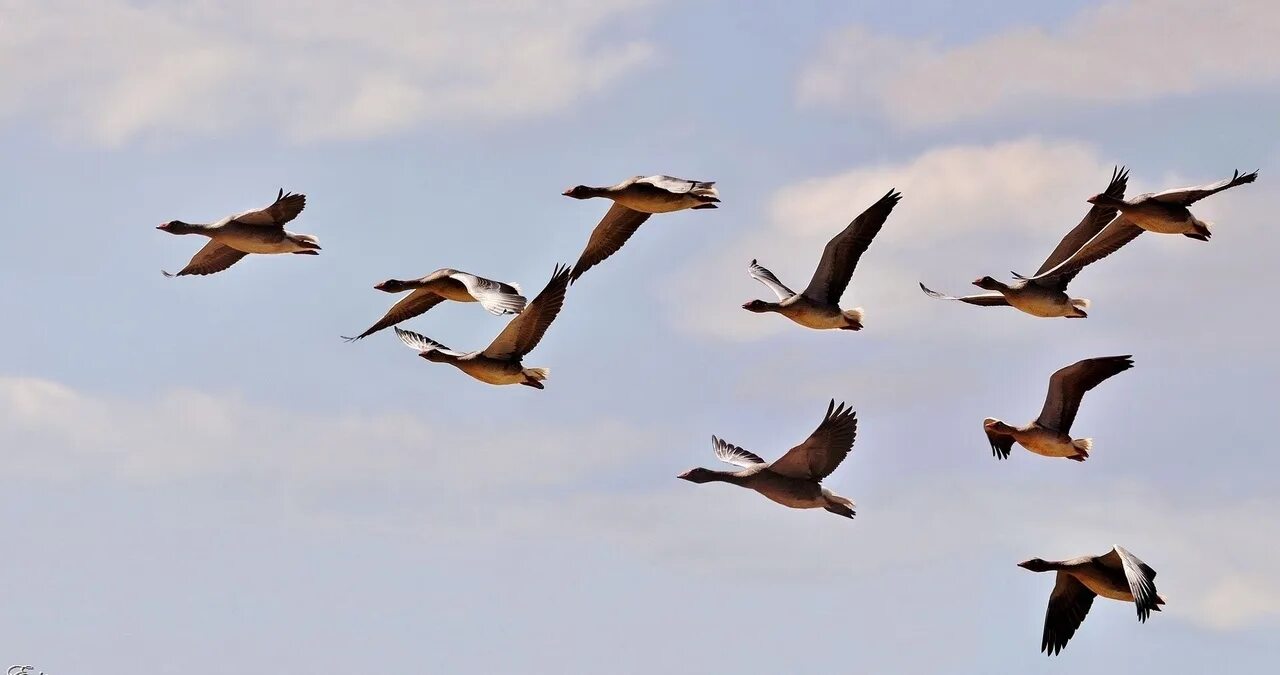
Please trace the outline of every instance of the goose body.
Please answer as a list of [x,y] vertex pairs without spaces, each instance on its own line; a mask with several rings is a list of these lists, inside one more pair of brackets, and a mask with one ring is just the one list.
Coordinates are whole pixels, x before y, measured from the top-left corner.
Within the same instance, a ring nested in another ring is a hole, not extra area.
[[468,273],[449,268],[443,268],[421,278],[410,280],[390,279],[379,283],[373,288],[389,293],[411,292],[389,309],[383,317],[369,328],[355,337],[343,337],[349,341],[355,341],[424,313],[443,301],[449,301],[469,303],[478,302],[489,312],[496,315],[520,313],[527,304],[518,285],[491,280]]
[[[964,296],[949,296],[932,290],[921,283],[920,288],[931,297],[980,306],[1009,306],[1030,315],[1043,318],[1086,318],[1089,299],[1068,296],[1067,286],[1084,266],[1063,267],[1062,263],[1105,228],[1116,216],[1118,209],[1112,202],[1097,201],[1079,223],[1066,234],[1032,277],[1020,277],[1009,285],[986,275],[971,283],[993,293]],[[1104,194],[1109,199],[1121,199],[1127,187],[1127,171],[1122,167],[1117,167]]]
[[1070,429],[1084,394],[1105,380],[1132,367],[1133,363],[1130,355],[1086,359],[1056,371],[1052,376],[1044,405],[1039,418],[1023,426],[1014,426],[995,418],[986,418],[983,425],[995,459],[1008,459],[1014,442],[1033,453],[1049,457],[1066,458],[1081,462],[1086,460],[1092,447],[1092,439],[1072,439]]
[[803,442],[774,462],[766,462],[757,455],[712,436],[713,450],[717,458],[741,469],[737,471],[719,471],[698,467],[679,475],[681,479],[696,483],[724,482],[753,490],[775,503],[798,509],[821,508],[847,518],[855,517],[854,502],[823,487],[820,482],[837,468],[850,451],[856,436],[857,422],[855,413],[842,403],[838,408],[833,400],[818,428]]
[[305,195],[286,193],[281,188],[275,201],[269,206],[229,216],[211,224],[194,224],[176,220],[160,225],[157,229],[176,235],[195,234],[207,237],[211,240],[176,275],[165,272],[166,276],[203,275],[212,274],[226,269],[248,254],[291,254],[317,255],[321,248],[314,236],[289,232],[284,229],[284,225],[295,218],[305,207]]
[[1172,189],[1157,193],[1146,193],[1127,200],[1103,193],[1090,198],[1090,203],[1104,205],[1118,209],[1131,225],[1150,232],[1164,234],[1178,234],[1200,240],[1208,240],[1211,236],[1209,225],[1192,214],[1188,207],[1202,199],[1233,187],[1253,182],[1258,175],[1256,171],[1242,175],[1237,169],[1231,178],[1207,185]]
[[543,382],[549,375],[549,368],[525,368],[523,359],[539,342],[561,309],[568,284],[569,268],[558,265],[549,283],[504,329],[484,350],[467,352],[453,350],[423,335],[395,327],[395,333],[405,345],[416,350],[422,358],[432,362],[449,364],[475,379],[492,385],[506,385],[517,384],[543,389]]
[[563,195],[578,199],[605,198],[614,201],[613,205],[594,229],[572,272],[571,283],[591,268],[617,252],[635,232],[652,214],[665,213],[688,209],[715,209],[720,201],[714,182],[688,180],[663,175],[647,176],[635,176],[612,186],[598,187],[579,185],[564,191]]
[[1154,586],[1155,570],[1122,547],[1116,545],[1108,553],[1097,556],[1085,556],[1059,561],[1051,561],[1035,558],[1022,562],[1019,566],[1034,572],[1056,572],[1056,580],[1047,606],[1041,650],[1051,656],[1060,652],[1072,637],[1087,615],[1096,596],[1134,604],[1140,622],[1145,622],[1152,611],[1161,611],[1160,606],[1166,603]]
[[901,193],[891,189],[883,197],[852,221],[848,226],[829,241],[809,284],[803,292],[797,293],[781,283],[773,273],[753,260],[748,268],[748,274],[773,291],[777,297],[777,302],[754,300],[744,303],[743,308],[756,313],[777,313],[806,328],[819,329],[861,330],[864,314],[861,308],[844,310],[838,304],[850,281],[858,261],[901,198]]

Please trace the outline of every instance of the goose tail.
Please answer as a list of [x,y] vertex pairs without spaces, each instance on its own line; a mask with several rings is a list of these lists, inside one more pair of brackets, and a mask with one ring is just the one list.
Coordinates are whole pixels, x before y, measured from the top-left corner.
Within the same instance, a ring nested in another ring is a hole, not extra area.
[[859,307],[842,311],[842,315],[848,324],[844,329],[857,331],[863,327],[863,321],[865,314],[863,309]]

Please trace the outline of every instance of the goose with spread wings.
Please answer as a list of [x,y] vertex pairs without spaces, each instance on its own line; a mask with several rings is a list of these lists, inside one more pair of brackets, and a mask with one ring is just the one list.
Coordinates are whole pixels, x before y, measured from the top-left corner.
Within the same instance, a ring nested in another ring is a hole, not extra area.
[[294,219],[305,207],[305,195],[286,193],[281,188],[275,201],[268,206],[229,216],[212,224],[194,224],[176,220],[160,225],[156,229],[177,235],[197,234],[211,239],[177,274],[163,273],[167,276],[206,275],[225,270],[248,254],[286,254],[318,255],[320,247],[315,236],[285,232],[284,225]]
[[844,310],[838,304],[848,285],[858,262],[882,227],[901,197],[901,193],[891,189],[827,243],[817,268],[809,284],[804,291],[797,293],[781,283],[773,273],[753,260],[748,269],[749,275],[762,283],[777,295],[777,303],[756,299],[743,304],[742,308],[755,313],[777,313],[802,326],[813,329],[836,329],[857,331],[863,327],[864,311],[860,308]]
[[724,482],[754,490],[774,502],[797,509],[821,508],[852,520],[855,514],[853,501],[833,493],[821,485],[821,481],[834,471],[850,452],[856,436],[857,421],[855,412],[842,402],[838,407],[833,399],[820,425],[806,440],[772,463],[766,462],[759,456],[716,437],[712,437],[713,451],[719,460],[739,467],[739,471],[720,471],[698,467],[677,476],[695,483]]
[[663,175],[647,176],[635,176],[612,186],[598,187],[579,185],[564,191],[562,195],[578,199],[601,197],[611,199],[614,203],[593,231],[571,274],[571,282],[576,280],[589,269],[617,252],[635,232],[651,215],[689,209],[715,209],[720,201],[715,182],[689,180]]
[[1065,647],[1085,618],[1096,596],[1134,604],[1139,622],[1145,622],[1152,611],[1159,611],[1166,602],[1158,593],[1154,584],[1155,570],[1122,547],[1115,546],[1108,553],[1097,556],[1085,556],[1059,561],[1051,561],[1035,558],[1019,563],[1019,567],[1035,572],[1056,572],[1056,579],[1046,610],[1041,650],[1049,656],[1056,655]]
[[[994,293],[963,296],[950,296],[933,291],[921,283],[920,288],[931,297],[962,302],[979,306],[1009,306],[1036,317],[1087,318],[1088,299],[1070,297],[1065,290],[1080,269],[1064,270],[1054,274],[1045,274],[1057,267],[1102,230],[1117,215],[1117,208],[1113,205],[1098,203],[1092,206],[1080,223],[1066,235],[1040,267],[1032,279],[1019,278],[1013,284],[1006,284],[990,276],[984,276],[971,283],[976,286]],[[1122,167],[1118,167],[1114,171],[1105,194],[1121,199],[1127,186],[1128,172]]]
[[1025,426],[1013,426],[995,418],[984,419],[984,430],[996,459],[1008,459],[1015,442],[1033,453],[1049,457],[1063,457],[1081,462],[1088,458],[1092,443],[1091,438],[1073,439],[1069,432],[1085,393],[1109,378],[1133,367],[1132,355],[1124,355],[1085,359],[1057,371],[1051,376],[1047,396],[1039,417]]
[[1099,232],[1061,263],[1049,269],[1043,269],[1028,280],[1034,283],[1057,277],[1072,276],[1088,265],[1110,255],[1146,231],[1163,234],[1179,234],[1205,242],[1211,237],[1209,224],[1195,217],[1187,207],[1208,196],[1255,180],[1258,172],[1242,174],[1235,170],[1232,178],[1204,186],[1173,189],[1158,193],[1146,193],[1127,200],[1104,192],[1089,199],[1090,203],[1116,209],[1120,212]]
[[500,385],[518,384],[543,389],[543,382],[549,375],[549,368],[525,368],[522,362],[523,357],[535,348],[561,309],[568,285],[569,271],[568,266],[558,265],[547,285],[506,327],[484,350],[466,353],[453,350],[423,335],[395,327],[395,333],[405,345],[418,351],[421,357],[433,362],[450,364],[473,378],[489,384]]
[[361,334],[343,339],[349,341],[359,340],[379,331],[422,314],[444,301],[467,302],[477,302],[493,315],[517,314],[525,308],[526,300],[517,284],[496,281],[445,267],[423,277],[411,280],[390,279],[373,286],[377,290],[389,293],[401,293],[407,290],[413,290],[388,310],[384,316]]

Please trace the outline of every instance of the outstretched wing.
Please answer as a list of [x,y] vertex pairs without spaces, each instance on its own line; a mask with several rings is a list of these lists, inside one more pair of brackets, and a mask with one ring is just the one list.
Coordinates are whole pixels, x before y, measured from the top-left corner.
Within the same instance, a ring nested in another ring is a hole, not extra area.
[[794,291],[782,284],[772,272],[760,265],[753,259],[749,266],[749,275],[763,284],[772,290],[780,301],[785,300],[795,295]]
[[524,310],[514,318],[483,352],[485,356],[501,360],[521,358],[536,346],[560,311],[562,306],[569,281],[569,267],[557,264],[552,277],[546,286]]
[[384,316],[364,332],[354,337],[342,337],[349,342],[361,339],[379,331],[424,313],[444,301],[445,298],[427,289],[416,289],[391,307]]
[[832,238],[827,244],[817,268],[803,295],[820,303],[836,304],[847,288],[859,259],[881,229],[887,218],[901,198],[901,193],[891,190],[880,199],[858,216],[843,230]]
[[1131,355],[1114,356],[1085,359],[1056,371],[1051,377],[1045,403],[1037,420],[1038,424],[1065,434],[1069,432],[1084,394],[1105,380],[1134,366]]
[[770,465],[770,470],[781,475],[804,479],[821,480],[833,472],[849,453],[856,438],[857,422],[855,412],[842,403],[837,407],[833,399],[822,422],[814,432],[801,444],[796,446]]
[[724,462],[745,468],[766,463],[762,458],[738,446],[733,445],[713,435],[712,439],[714,452],[717,458]]
[[210,240],[207,244],[198,251],[184,268],[174,275],[162,270],[163,274],[168,277],[191,275],[206,275],[215,273],[225,270],[248,254],[244,252],[224,245],[214,240]]
[[649,218],[650,214],[633,210],[615,202],[593,231],[587,244],[573,268],[570,280],[575,281],[589,269],[616,253],[645,221]]
[[958,301],[979,306],[1008,306],[1008,302],[1004,296],[1000,294],[987,294],[964,296],[955,296],[945,295],[928,288],[922,283],[918,283],[924,294],[937,299]]
[[1073,576],[1059,571],[1054,588],[1050,596],[1046,612],[1041,651],[1051,656],[1060,652],[1072,637],[1089,612],[1096,594]]
[[306,197],[302,194],[286,193],[281,188],[275,201],[270,205],[261,209],[248,211],[234,216],[233,220],[243,224],[282,228],[286,223],[292,220],[304,209]]
[[455,272],[449,275],[453,279],[459,281],[466,287],[468,293],[480,303],[486,310],[495,315],[510,314],[516,314],[523,310],[526,305],[526,298],[520,294],[520,290],[518,286],[492,280],[463,272]]
[[1257,171],[1241,175],[1239,171],[1235,170],[1232,177],[1212,184],[1194,187],[1175,188],[1151,195],[1150,199],[1170,204],[1188,206],[1204,198],[1221,191],[1240,185],[1253,182],[1258,175]]
[[[1118,212],[1117,208],[1099,205],[1093,205],[1086,214],[1082,221],[1065,236],[1036,272],[1034,276],[1039,276],[1056,267],[1075,253],[1113,220]],[[1118,199],[1123,199],[1127,185],[1128,171],[1123,167],[1113,168],[1113,177],[1103,194]]]
[[1115,546],[1109,553],[1099,558],[1100,563],[1113,568],[1122,568],[1134,599],[1139,622],[1145,622],[1151,611],[1158,611],[1158,594],[1154,585],[1155,571],[1121,546]]
[[1122,215],[1117,215],[1097,234],[1058,266],[1031,278],[1030,281],[1064,290],[1069,282],[1086,266],[1110,255],[1141,234],[1144,230]]
[[419,352],[435,351],[454,356],[462,356],[463,353],[451,349],[421,334],[396,327],[395,332],[403,344]]

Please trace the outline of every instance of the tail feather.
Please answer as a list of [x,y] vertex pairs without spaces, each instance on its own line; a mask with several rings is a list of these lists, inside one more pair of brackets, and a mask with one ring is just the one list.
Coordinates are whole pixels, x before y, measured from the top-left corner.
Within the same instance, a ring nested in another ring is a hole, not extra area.
[[1090,307],[1091,303],[1090,299],[1080,298],[1070,298],[1070,304],[1075,307],[1081,309],[1087,309]]
[[842,310],[842,316],[849,323],[842,329],[858,331],[863,327],[864,312],[862,308],[852,308],[854,309]]
[[854,508],[855,504],[853,500],[837,495],[825,488],[822,488],[822,495],[826,501],[825,510],[852,519],[856,514]]
[[541,381],[546,380],[549,376],[550,372],[550,368],[525,368],[523,371],[524,376],[529,379],[535,381]]
[[1084,438],[1082,439],[1076,439],[1072,441],[1072,446],[1087,456],[1088,452],[1092,449],[1093,441],[1091,438]]

